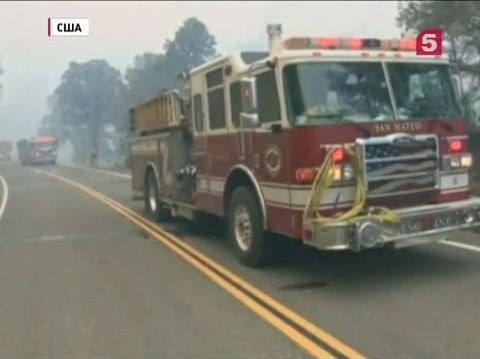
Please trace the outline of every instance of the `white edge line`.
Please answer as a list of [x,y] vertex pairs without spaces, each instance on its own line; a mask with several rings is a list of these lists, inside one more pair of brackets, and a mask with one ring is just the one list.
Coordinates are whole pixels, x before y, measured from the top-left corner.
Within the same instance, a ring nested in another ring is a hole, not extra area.
[[88,169],[94,171],[102,172],[106,174],[108,174],[116,176],[123,178],[131,179],[131,175],[127,174],[125,174],[117,172],[100,169],[90,168],[86,167],[86,169]]
[[1,220],[5,211],[8,199],[9,193],[8,186],[6,181],[3,176],[0,175],[0,181],[2,185],[3,189],[2,191],[3,193],[2,201],[0,205],[0,220]]
[[132,177],[131,175],[107,170],[94,168],[83,166],[77,166],[65,164],[62,164],[63,166],[77,169],[81,169],[99,172],[111,175],[116,176],[123,178],[131,179]]
[[439,243],[450,246],[462,249],[471,251],[480,252],[480,247],[466,244],[460,242],[443,240],[441,241],[439,241]]

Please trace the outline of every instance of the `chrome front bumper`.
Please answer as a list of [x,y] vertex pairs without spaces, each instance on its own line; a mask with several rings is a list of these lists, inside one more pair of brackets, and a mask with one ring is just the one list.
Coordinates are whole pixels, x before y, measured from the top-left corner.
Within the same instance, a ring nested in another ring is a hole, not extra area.
[[310,222],[304,222],[303,243],[324,250],[342,250],[349,249],[358,251],[365,249],[390,245],[399,248],[440,240],[447,240],[453,232],[480,226],[480,196],[466,200],[423,206],[405,208],[394,211],[400,216],[400,223],[394,225],[380,222],[374,219],[360,222],[354,224],[347,222],[339,222],[327,227],[322,227]]

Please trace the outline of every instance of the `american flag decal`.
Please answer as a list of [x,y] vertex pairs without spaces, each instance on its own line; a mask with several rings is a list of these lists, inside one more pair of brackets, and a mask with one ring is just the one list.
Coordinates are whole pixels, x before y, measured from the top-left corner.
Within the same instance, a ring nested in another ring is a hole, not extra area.
[[390,143],[383,143],[367,144],[365,147],[365,155],[367,160],[377,158],[389,158],[403,156],[436,156],[436,142],[434,138],[429,138],[424,141],[418,141],[410,146],[408,145],[397,145]]
[[434,171],[436,167],[436,163],[435,159],[429,159],[425,160],[405,160],[400,162],[396,161],[390,162],[386,162],[368,163],[366,167],[367,171],[367,175],[372,178],[400,174],[404,173],[415,172]]
[[417,191],[422,189],[426,190],[432,190],[435,186],[435,174],[437,170],[437,143],[436,138],[432,136],[396,143],[385,138],[385,142],[377,138],[372,141],[367,140],[364,144],[364,158],[365,172],[368,194],[370,195],[393,194],[402,192]]

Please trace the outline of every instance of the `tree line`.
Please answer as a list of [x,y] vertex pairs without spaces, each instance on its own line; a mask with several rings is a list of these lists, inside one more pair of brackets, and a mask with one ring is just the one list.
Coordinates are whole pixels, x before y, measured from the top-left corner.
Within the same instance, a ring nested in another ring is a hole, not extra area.
[[108,158],[118,162],[124,160],[127,153],[128,109],[152,97],[165,89],[175,88],[181,90],[182,82],[178,76],[181,72],[188,71],[216,56],[216,40],[209,32],[205,24],[195,18],[188,18],[175,33],[174,38],[165,42],[161,53],[148,52],[135,56],[132,65],[128,66],[124,74],[102,59],[93,59],[84,63],[71,62],[61,77],[60,82],[48,99],[48,112],[42,119],[39,130],[39,134],[52,133],[56,135],[60,143],[70,142],[73,149],[73,160],[82,162],[87,161],[93,151],[101,157]]

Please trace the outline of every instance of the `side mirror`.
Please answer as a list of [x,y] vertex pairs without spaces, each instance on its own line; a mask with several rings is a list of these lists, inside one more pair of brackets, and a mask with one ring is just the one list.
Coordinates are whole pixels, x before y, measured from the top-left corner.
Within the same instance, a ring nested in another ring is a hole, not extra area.
[[241,101],[242,111],[240,115],[241,128],[254,128],[259,126],[259,121],[257,111],[257,103],[256,82],[256,78],[244,78],[240,80]]
[[242,108],[242,112],[247,113],[257,113],[257,103],[256,82],[256,78],[243,78],[240,82],[241,100]]

